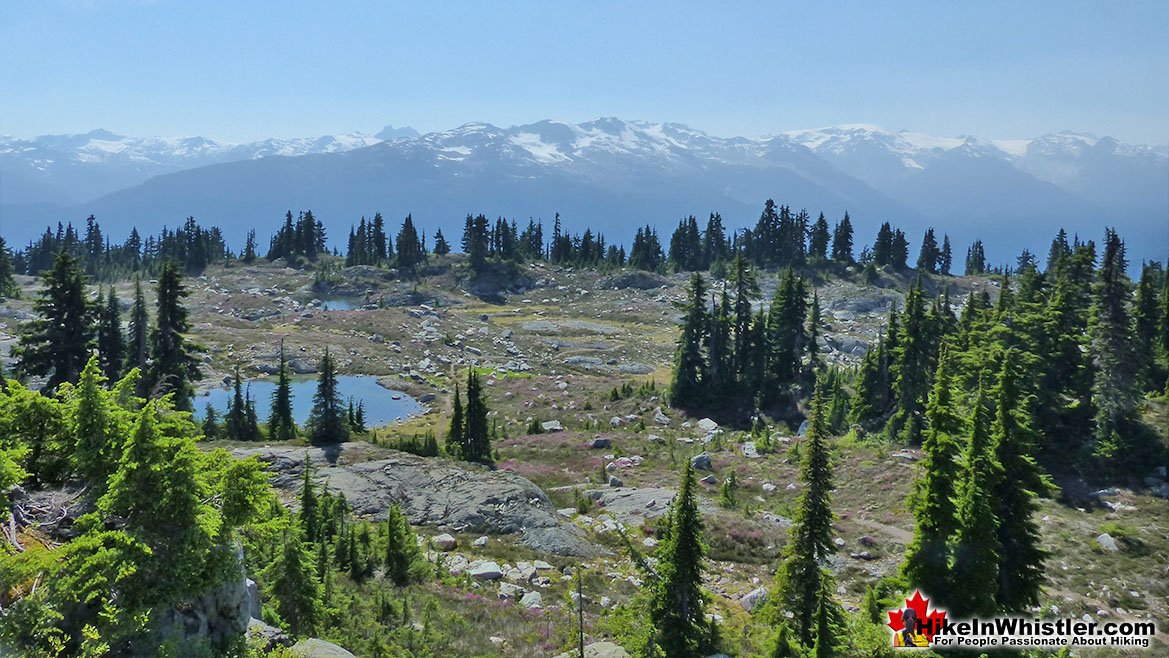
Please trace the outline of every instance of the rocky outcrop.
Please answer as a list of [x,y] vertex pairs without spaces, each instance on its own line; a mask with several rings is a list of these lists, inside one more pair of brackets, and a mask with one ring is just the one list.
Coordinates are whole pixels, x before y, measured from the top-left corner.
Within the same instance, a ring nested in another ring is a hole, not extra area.
[[141,647],[135,647],[136,655],[150,656],[165,641],[172,642],[177,639],[177,646],[190,651],[180,650],[179,656],[196,654],[200,649],[209,646],[222,647],[247,633],[253,607],[249,583],[242,565],[242,549],[236,547],[237,566],[230,576],[201,595],[177,605],[162,610],[156,609],[151,616],[160,621],[152,637],[145,638]]
[[[630,654],[621,646],[611,642],[595,642],[585,646],[584,654],[585,658],[630,658]],[[574,650],[560,654],[555,658],[579,658],[579,650]]]
[[301,658],[357,658],[354,654],[335,644],[315,638],[311,638],[299,642],[291,648],[291,652],[295,655]]
[[[317,481],[344,495],[356,514],[381,520],[386,518],[390,505],[398,505],[414,525],[430,526],[458,532],[471,531],[498,534],[520,534],[519,543],[539,551],[560,555],[591,556],[596,552],[577,528],[561,524],[553,506],[543,491],[525,478],[507,471],[491,471],[452,461],[425,458],[389,450],[371,452],[367,444],[344,444],[327,450],[319,448],[270,447],[238,449],[232,453],[239,459],[257,455],[273,475],[272,484],[290,492],[299,492],[306,455],[313,461]],[[373,459],[349,463],[362,458]]]
[[630,288],[644,290],[658,288],[668,284],[669,280],[659,275],[647,272],[635,271],[620,274],[602,279],[598,282],[597,287],[604,289],[626,289]]

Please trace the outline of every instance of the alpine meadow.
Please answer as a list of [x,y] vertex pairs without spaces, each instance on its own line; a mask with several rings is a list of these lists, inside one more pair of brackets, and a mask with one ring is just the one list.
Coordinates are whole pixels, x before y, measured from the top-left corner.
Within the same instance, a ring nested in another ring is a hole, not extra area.
[[459,4],[228,6],[119,1],[40,3],[19,1],[0,10],[0,40],[10,44],[14,65],[0,72],[0,154],[0,656],[36,658],[892,658],[896,656],[1169,656],[1169,82],[1168,8],[1159,2],[954,6],[908,1],[884,7]]

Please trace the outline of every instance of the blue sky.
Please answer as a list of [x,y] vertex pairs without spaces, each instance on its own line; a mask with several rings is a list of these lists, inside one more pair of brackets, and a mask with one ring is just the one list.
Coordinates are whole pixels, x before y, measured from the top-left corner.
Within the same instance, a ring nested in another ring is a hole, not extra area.
[[578,122],[599,116],[681,122],[717,135],[754,135],[843,123],[864,123],[950,136],[1021,138],[1069,128],[1139,143],[1169,143],[1169,2],[907,2],[903,3],[399,2],[4,0],[0,10],[0,132],[20,136],[105,129],[132,135],[198,135],[234,141],[377,130],[389,123],[430,131],[481,120],[505,126],[551,118]]

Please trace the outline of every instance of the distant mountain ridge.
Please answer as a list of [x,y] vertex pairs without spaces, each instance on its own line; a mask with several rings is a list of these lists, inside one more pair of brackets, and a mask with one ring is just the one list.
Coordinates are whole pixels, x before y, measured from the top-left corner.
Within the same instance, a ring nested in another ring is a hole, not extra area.
[[1132,256],[1163,258],[1169,238],[1169,147],[1136,146],[1067,131],[1025,140],[938,137],[859,124],[780,133],[758,138],[716,137],[680,124],[602,118],[578,124],[550,120],[503,128],[480,122],[422,135],[407,129],[229,145],[202,138],[127,138],[102,131],[29,140],[0,137],[0,172],[3,176],[4,235],[20,245],[47,222],[79,220],[94,212],[115,237],[135,223],[148,231],[190,215],[224,227],[230,239],[239,240],[246,226],[256,226],[264,236],[288,209],[312,208],[336,239],[359,217],[379,210],[388,217],[413,213],[423,224],[457,232],[466,212],[482,212],[525,220],[561,213],[573,231],[588,225],[607,233],[612,241],[627,241],[635,226],[650,223],[666,234],[682,216],[720,211],[734,228],[753,224],[766,197],[837,220],[847,209],[858,226],[857,247],[871,241],[877,222],[888,220],[905,228],[913,241],[930,224],[951,235],[959,246],[976,236],[985,240],[996,262],[1005,262],[1023,247],[1040,250],[1060,226],[1094,239],[1111,223],[1146,250]]

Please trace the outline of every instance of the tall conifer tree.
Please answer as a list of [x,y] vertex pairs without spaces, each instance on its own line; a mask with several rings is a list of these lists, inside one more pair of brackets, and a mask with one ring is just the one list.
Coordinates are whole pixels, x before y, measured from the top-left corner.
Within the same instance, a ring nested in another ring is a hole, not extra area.
[[705,307],[706,303],[705,284],[700,274],[694,273],[691,278],[688,301],[685,307],[685,317],[678,343],[674,371],[670,389],[671,403],[682,408],[692,407],[700,402],[702,395],[702,379],[706,369],[701,347],[709,324]]
[[[125,346],[121,327],[119,303],[112,285],[108,297],[98,312],[99,317],[97,336],[97,345],[101,368],[104,375],[111,380],[119,378],[125,358]],[[101,298],[99,293],[99,303]]]
[[463,441],[462,458],[467,461],[476,462],[489,465],[493,463],[491,452],[488,422],[488,409],[483,394],[480,378],[473,368],[469,368],[465,426]]
[[705,599],[701,587],[705,548],[702,538],[704,526],[697,502],[694,469],[687,461],[683,474],[681,487],[669,510],[669,531],[657,548],[658,578],[651,591],[650,615],[656,634],[657,643],[667,656],[687,656],[696,654],[707,648],[709,636],[705,620]]
[[270,439],[274,441],[289,441],[296,437],[297,431],[292,412],[292,397],[286,355],[283,342],[281,340],[277,388],[273,394],[270,414],[268,422],[268,431]]
[[42,276],[43,288],[33,306],[39,316],[22,327],[16,352],[18,359],[17,369],[26,374],[47,376],[46,391],[55,391],[61,383],[76,382],[89,358],[90,349],[94,336],[93,318],[94,310],[85,297],[85,280],[77,259],[67,251],[61,250],[56,255],[52,269]]
[[335,367],[327,347],[320,363],[317,391],[314,395],[312,412],[308,421],[308,436],[314,444],[333,444],[347,441],[349,437],[349,427],[346,420],[342,402],[338,388]]
[[995,509],[994,492],[1001,477],[1001,469],[993,459],[987,416],[987,401],[981,383],[971,416],[970,439],[966,454],[965,465],[957,512],[958,531],[954,541],[950,609],[957,619],[973,615],[990,615],[995,611],[998,582],[998,565],[1000,554],[998,539],[998,520],[994,513]]
[[1012,351],[1003,356],[1003,364],[998,385],[998,405],[992,433],[993,459],[1001,466],[1002,474],[993,490],[994,515],[998,520],[998,543],[1000,550],[996,599],[999,609],[1008,612],[1023,612],[1026,607],[1038,604],[1040,589],[1044,579],[1043,564],[1046,552],[1041,546],[1041,532],[1034,519],[1038,510],[1037,495],[1046,492],[1048,487],[1033,457],[1034,434],[1030,424],[1032,399],[1020,392],[1020,378],[1015,361],[1019,360]]
[[833,476],[825,417],[825,403],[822,379],[818,378],[811,406],[804,461],[801,465],[800,474],[803,490],[798,500],[791,538],[784,551],[784,561],[777,574],[778,595],[776,599],[780,606],[794,614],[795,629],[802,643],[810,647],[814,636],[815,617],[823,576],[819,563],[833,550],[831,525],[833,518],[831,506],[831,491],[833,487]]
[[191,397],[190,381],[200,378],[196,354],[201,348],[189,342],[183,334],[189,331],[188,313],[181,300],[188,294],[182,283],[182,274],[178,265],[171,261],[166,261],[160,274],[157,290],[158,311],[155,328],[151,335],[152,363],[152,382],[162,394],[174,392],[174,408],[184,411],[191,411]]
[[452,414],[445,440],[445,448],[448,455],[457,459],[462,458],[462,449],[464,441],[465,427],[465,421],[462,402],[460,396],[459,386],[456,382],[456,389],[454,393],[452,405]]
[[958,462],[959,447],[956,438],[962,429],[963,423],[954,406],[950,357],[943,347],[932,393],[926,413],[929,426],[923,446],[922,474],[917,481],[914,502],[915,530],[913,539],[907,550],[902,572],[912,587],[919,588],[943,604],[950,599],[950,571],[948,541],[957,529],[954,485],[959,480],[960,470]]

